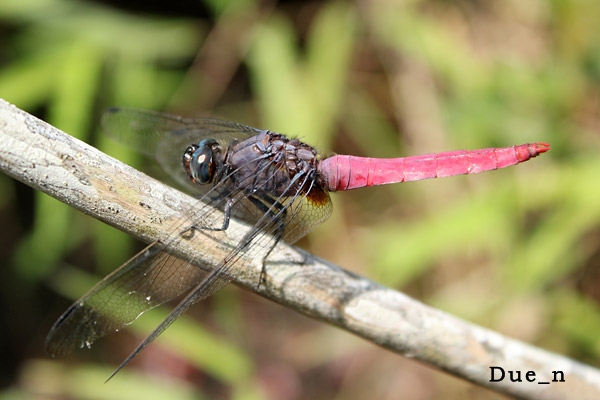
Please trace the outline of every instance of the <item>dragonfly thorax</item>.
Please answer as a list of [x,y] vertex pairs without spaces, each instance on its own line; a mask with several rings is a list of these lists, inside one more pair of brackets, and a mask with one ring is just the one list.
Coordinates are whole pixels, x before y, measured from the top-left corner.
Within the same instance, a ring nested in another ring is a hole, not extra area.
[[235,171],[236,186],[253,193],[263,191],[280,196],[294,196],[302,192],[308,191],[312,184],[307,185],[307,181],[313,179],[316,171],[317,159],[316,151],[310,146],[296,139],[289,139],[281,134],[265,131],[263,133],[239,143],[233,146],[226,161],[229,171]]

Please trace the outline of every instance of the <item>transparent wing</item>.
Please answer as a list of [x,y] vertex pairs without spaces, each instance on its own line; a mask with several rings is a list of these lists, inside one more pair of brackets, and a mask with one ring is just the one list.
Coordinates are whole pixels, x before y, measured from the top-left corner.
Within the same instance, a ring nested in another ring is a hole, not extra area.
[[[184,186],[189,187],[190,183],[183,169],[182,162],[182,157],[187,147],[206,138],[213,138],[225,148],[235,140],[241,141],[261,133],[261,130],[241,124],[209,118],[186,118],[152,111],[122,108],[111,108],[103,114],[101,124],[103,132],[119,142],[156,159],[167,174]],[[202,188],[194,185],[194,190],[202,192]]]
[[188,291],[205,277],[206,272],[163,251],[164,245],[156,241],[106,277],[75,303],[59,318],[52,328],[46,340],[46,349],[51,356],[63,356],[78,348],[89,347],[96,339],[118,330],[134,321],[144,312],[168,301]]
[[[77,348],[91,345],[95,340],[132,322],[144,312],[185,292],[189,293],[163,322],[131,354],[121,365],[119,369],[161,333],[192,304],[207,297],[230,281],[243,258],[265,260],[276,243],[281,239],[292,243],[329,217],[332,207],[328,194],[315,185],[311,174],[298,174],[295,182],[280,192],[296,194],[278,196],[259,190],[253,190],[254,176],[247,176],[248,182],[235,180],[235,191],[227,184],[232,181],[227,176],[217,185],[211,187],[194,208],[192,220],[181,220],[174,225],[169,243],[176,240],[193,240],[194,235],[188,239],[179,235],[192,225],[197,229],[206,229],[204,235],[215,235],[214,246],[222,246],[218,235],[227,233],[212,230],[224,222],[215,209],[223,210],[226,204],[234,204],[230,214],[249,222],[252,228],[243,235],[236,233],[231,226],[226,232],[242,238],[209,274],[168,253],[169,246],[158,242],[149,246],[99,283],[65,312],[53,327],[47,340],[47,350],[51,355],[61,356]],[[225,149],[232,142],[263,132],[243,125],[208,119],[186,119],[153,112],[130,110],[115,110],[106,114],[103,120],[104,128],[121,141],[158,158],[166,172],[178,170],[182,153],[188,145],[208,136],[222,142]],[[271,168],[266,161],[257,168]]]
[[[216,198],[209,204],[199,201],[192,213],[192,221],[182,220],[174,223],[170,237],[166,243],[154,242],[107,276],[67,309],[50,330],[46,342],[46,351],[53,356],[63,356],[78,348],[88,347],[99,338],[118,330],[131,323],[146,311],[188,292],[204,280],[208,273],[215,266],[208,266],[204,269],[192,265],[193,260],[182,260],[169,253],[169,249],[173,243],[182,240],[193,240],[194,234],[189,239],[180,234],[194,225],[199,228],[208,228],[203,237],[211,237],[215,246],[220,245],[224,242],[227,232],[211,230],[223,225],[222,215],[214,210],[223,208],[226,198]],[[223,281],[221,287],[228,282]]]
[[[230,281],[241,258],[264,259],[279,239],[294,242],[330,216],[332,209],[328,194],[314,188],[307,193],[289,197],[272,198],[268,196],[249,198],[241,191],[235,194],[237,212],[245,214],[254,213],[255,225],[210,274],[168,253],[168,247],[159,242],[153,243],[106,277],[75,303],[60,317],[50,331],[46,343],[47,352],[53,356],[63,356],[78,348],[88,347],[99,338],[118,330],[131,323],[146,311],[188,292],[187,296],[149,337],[124,361],[123,365],[161,333],[179,316],[193,304],[211,295]],[[213,218],[214,205],[199,205],[197,217],[203,226],[219,224]],[[176,232],[180,232],[191,223],[183,221],[177,224]],[[212,235],[223,233],[207,231]],[[172,240],[184,240],[178,237]]]
[[263,207],[250,199],[251,206],[248,211],[255,209],[263,211],[256,224],[243,238],[240,242],[206,278],[193,288],[190,292],[172,311],[151,334],[142,341],[115,370],[108,379],[110,379],[150,343],[163,332],[192,305],[210,296],[230,281],[240,259],[247,256],[264,260],[280,239],[294,241],[303,236],[311,229],[329,217],[332,211],[332,206],[328,194],[319,188],[315,188],[298,193],[294,196],[275,198],[255,198],[255,201],[262,202]]

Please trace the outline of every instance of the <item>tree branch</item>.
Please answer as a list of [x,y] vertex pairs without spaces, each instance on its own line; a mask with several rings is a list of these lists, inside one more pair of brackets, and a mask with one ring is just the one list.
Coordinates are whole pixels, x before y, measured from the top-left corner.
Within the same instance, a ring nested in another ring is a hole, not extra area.
[[[236,284],[302,313],[337,326],[402,355],[415,359],[492,390],[524,398],[565,399],[600,398],[600,371],[575,361],[505,337],[497,333],[466,322],[422,304],[402,294],[344,270],[291,246],[280,244],[273,252],[266,269],[266,283],[257,288],[261,265],[261,260],[244,259],[234,280]],[[174,224],[184,218],[192,220],[194,199],[147,176],[22,111],[0,99],[0,167],[5,173],[143,241],[164,240],[172,234]],[[193,260],[200,267],[217,264],[229,249],[227,244],[217,246],[207,237],[196,235],[199,239],[174,241],[172,250],[180,257]],[[535,371],[537,381],[549,381],[549,386],[526,382],[512,383],[507,378],[497,383],[490,382],[492,365],[506,370]],[[552,382],[552,371],[564,371],[566,382]]]

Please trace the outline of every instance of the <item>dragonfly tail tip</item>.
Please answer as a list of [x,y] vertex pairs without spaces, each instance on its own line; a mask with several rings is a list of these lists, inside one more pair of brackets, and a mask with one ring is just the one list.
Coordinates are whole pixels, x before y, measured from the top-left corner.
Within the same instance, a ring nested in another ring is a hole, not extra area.
[[536,145],[537,150],[537,154],[545,153],[551,149],[551,145],[549,143],[545,142],[537,142]]

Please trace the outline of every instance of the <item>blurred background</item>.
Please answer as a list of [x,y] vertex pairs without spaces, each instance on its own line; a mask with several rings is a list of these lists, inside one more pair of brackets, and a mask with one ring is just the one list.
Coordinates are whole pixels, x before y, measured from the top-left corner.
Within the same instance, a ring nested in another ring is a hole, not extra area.
[[[385,157],[546,141],[552,144],[551,152],[526,164],[500,171],[333,194],[334,216],[298,244],[319,256],[454,315],[531,344],[598,367],[600,351],[600,51],[600,2],[577,0],[465,0],[261,1],[191,0],[151,1],[1,0],[0,5],[0,97],[129,164],[160,178],[156,164],[103,137],[97,130],[99,114],[110,105],[160,110],[187,116],[214,116],[299,137],[323,151]],[[168,312],[168,305],[145,315],[123,332],[116,333],[65,359],[50,359],[43,350],[44,337],[58,316],[77,298],[143,246],[124,234],[0,174],[0,399],[364,399],[423,399],[506,398],[380,348],[341,330],[315,321],[232,286],[193,308],[107,384],[103,383],[115,367]]]

